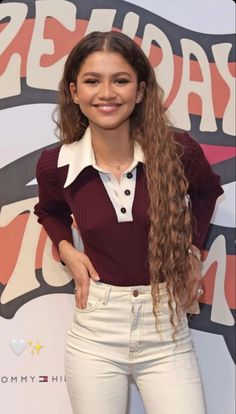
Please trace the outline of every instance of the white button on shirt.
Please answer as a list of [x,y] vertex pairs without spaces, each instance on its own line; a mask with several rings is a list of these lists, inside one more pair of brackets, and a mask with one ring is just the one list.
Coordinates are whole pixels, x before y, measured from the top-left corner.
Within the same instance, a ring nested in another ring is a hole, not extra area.
[[134,142],[134,158],[130,166],[123,173],[119,183],[113,174],[100,168],[96,163],[96,161],[91,139],[91,135],[90,128],[87,128],[86,132],[80,140],[69,144],[65,144],[61,147],[58,160],[58,168],[68,164],[69,166],[67,177],[64,187],[69,186],[81,172],[86,167],[91,166],[97,170],[103,183],[112,204],[116,213],[118,222],[124,222],[133,221],[132,208],[134,199],[136,182],[137,168],[138,163],[140,162],[144,163],[144,156],[141,146],[136,142]]

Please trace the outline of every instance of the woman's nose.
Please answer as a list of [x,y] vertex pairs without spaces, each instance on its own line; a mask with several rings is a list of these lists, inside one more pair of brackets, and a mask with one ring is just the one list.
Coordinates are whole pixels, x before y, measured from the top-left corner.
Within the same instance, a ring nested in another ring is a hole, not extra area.
[[115,97],[116,95],[114,88],[114,85],[110,82],[101,82],[98,93],[99,98],[102,99],[111,99]]

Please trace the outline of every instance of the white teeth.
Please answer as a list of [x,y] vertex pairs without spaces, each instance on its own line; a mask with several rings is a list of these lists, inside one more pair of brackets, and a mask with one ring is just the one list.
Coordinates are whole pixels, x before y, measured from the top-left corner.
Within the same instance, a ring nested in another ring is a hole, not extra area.
[[100,105],[96,106],[99,107],[97,108],[104,112],[112,112],[118,108],[118,106],[116,105]]
[[116,105],[99,105],[99,108],[104,109],[113,109],[117,107]]

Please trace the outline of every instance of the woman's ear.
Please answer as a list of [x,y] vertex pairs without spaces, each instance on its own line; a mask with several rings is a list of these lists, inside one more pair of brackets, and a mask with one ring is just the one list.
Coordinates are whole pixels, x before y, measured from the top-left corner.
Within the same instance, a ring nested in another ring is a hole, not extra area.
[[74,82],[71,82],[69,85],[71,96],[75,104],[78,104],[79,102],[77,97],[77,93],[76,86]]
[[146,82],[143,81],[139,83],[137,92],[136,103],[140,103],[143,99],[145,92],[146,86]]

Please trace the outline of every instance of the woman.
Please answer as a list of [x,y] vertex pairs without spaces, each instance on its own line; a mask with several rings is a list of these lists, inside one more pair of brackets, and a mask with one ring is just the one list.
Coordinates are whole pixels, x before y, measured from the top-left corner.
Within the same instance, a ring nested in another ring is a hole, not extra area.
[[[44,152],[38,162],[39,202],[35,208],[35,212],[59,252],[62,261],[74,277],[76,306],[75,313],[68,335],[66,350],[66,374],[68,387],[74,414],[122,414],[126,413],[128,376],[132,374],[138,386],[148,414],[204,414],[205,409],[200,377],[188,327],[186,313],[195,303],[202,291],[199,266],[200,252],[214,208],[216,199],[222,192],[218,177],[213,173],[198,144],[185,133],[174,133],[167,119],[162,99],[162,90],[156,81],[154,71],[141,49],[126,35],[114,32],[93,32],[80,41],[71,52],[66,62],[60,86],[57,124],[63,145]],[[72,220],[72,213],[84,243],[84,254],[73,247],[71,228]]]

